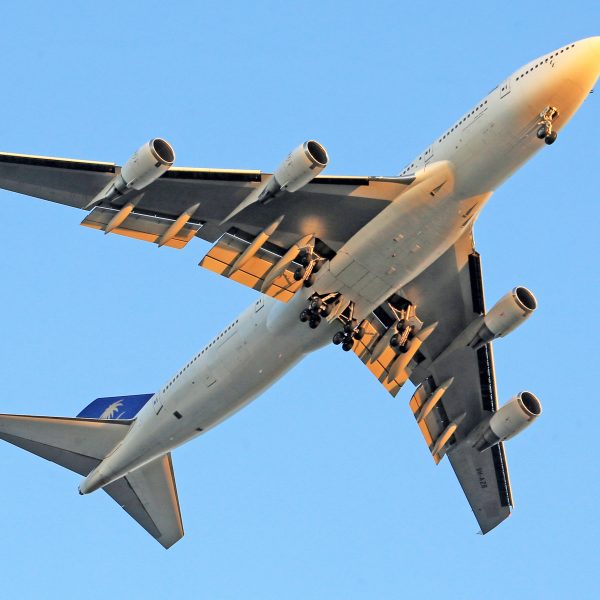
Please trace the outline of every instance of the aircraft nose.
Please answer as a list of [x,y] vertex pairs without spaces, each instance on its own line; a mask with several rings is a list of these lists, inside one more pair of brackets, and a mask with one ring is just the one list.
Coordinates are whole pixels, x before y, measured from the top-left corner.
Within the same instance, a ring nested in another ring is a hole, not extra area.
[[575,48],[576,74],[578,82],[589,91],[594,85],[600,74],[600,36],[595,36],[577,42]]

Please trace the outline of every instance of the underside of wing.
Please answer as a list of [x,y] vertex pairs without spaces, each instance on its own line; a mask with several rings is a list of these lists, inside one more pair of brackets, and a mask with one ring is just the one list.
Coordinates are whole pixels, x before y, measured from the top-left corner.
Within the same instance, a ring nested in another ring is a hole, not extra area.
[[469,230],[443,255],[415,280],[391,297],[362,323],[360,339],[355,342],[353,350],[393,397],[409,379],[418,387],[408,403],[434,460],[438,464],[446,453],[484,534],[509,516],[513,502],[504,448],[501,442],[481,451],[475,448],[470,434],[498,410],[492,347],[490,342],[472,346],[465,342],[465,334],[481,324],[485,311],[480,261]]
[[18,154],[0,153],[0,188],[90,211],[81,224],[89,227],[179,249],[196,236],[213,243],[233,228],[255,237],[281,215],[285,217],[270,241],[284,249],[304,235],[312,234],[335,249],[339,247],[398,196],[411,181],[411,177],[393,178],[319,176],[293,193],[283,190],[269,202],[253,204],[227,219],[252,194],[260,190],[272,179],[273,175],[254,170],[204,169],[173,167],[147,186],[94,203],[94,199],[122,173],[123,168],[111,163]]

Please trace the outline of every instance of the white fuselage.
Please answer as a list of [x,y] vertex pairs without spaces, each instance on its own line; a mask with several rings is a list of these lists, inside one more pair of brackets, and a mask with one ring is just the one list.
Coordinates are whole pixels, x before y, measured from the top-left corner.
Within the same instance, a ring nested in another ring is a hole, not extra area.
[[[338,292],[355,303],[356,317],[362,319],[392,294],[412,280],[455,243],[465,229],[469,228],[494,190],[545,144],[535,136],[540,113],[548,106],[556,107],[560,114],[553,127],[559,131],[587,97],[600,72],[600,38],[589,38],[544,56],[519,69],[440,136],[401,173],[416,175],[416,182],[349,240],[320,272],[312,288],[302,288],[286,305],[269,297],[261,297],[175,375],[141,410],[125,439],[79,486],[82,493],[94,491],[211,428],[250,402],[307,354],[329,343],[340,324],[323,322],[317,329],[311,329],[298,318],[309,296],[316,292]],[[432,186],[442,185],[434,194],[427,193],[425,202],[421,186]]]

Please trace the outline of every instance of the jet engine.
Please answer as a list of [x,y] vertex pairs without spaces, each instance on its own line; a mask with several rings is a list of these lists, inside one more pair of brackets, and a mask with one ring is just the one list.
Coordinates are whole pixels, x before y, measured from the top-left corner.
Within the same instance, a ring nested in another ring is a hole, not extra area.
[[542,407],[538,398],[531,392],[523,391],[504,405],[485,422],[477,427],[476,440],[473,446],[480,452],[515,436],[531,424],[542,412]]
[[104,201],[110,201],[132,190],[141,190],[157,179],[172,166],[175,159],[175,154],[171,145],[166,141],[160,138],[154,138],[138,149],[123,166],[120,173],[93,198],[85,208],[90,208]]
[[497,338],[506,336],[529,318],[537,307],[537,301],[532,292],[524,287],[520,286],[515,288],[500,299],[484,317],[483,323],[469,345],[476,349]]
[[321,172],[327,166],[329,159],[326,149],[316,141],[310,139],[293,150],[277,169],[258,198],[258,202],[267,203],[283,190],[294,192],[302,188]]
[[160,138],[154,138],[137,150],[123,166],[119,178],[121,180],[115,183],[115,187],[123,189],[131,189],[140,190],[154,181],[170,168],[174,162],[175,158],[175,154],[171,145],[166,141]]

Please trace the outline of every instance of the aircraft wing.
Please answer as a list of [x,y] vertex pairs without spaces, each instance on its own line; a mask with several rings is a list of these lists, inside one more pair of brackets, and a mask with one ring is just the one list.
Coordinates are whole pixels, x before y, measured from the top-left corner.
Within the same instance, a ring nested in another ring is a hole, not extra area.
[[[92,210],[83,224],[100,229],[114,213],[119,211],[125,201],[135,201],[135,210],[115,232],[156,243],[164,229],[189,209],[197,206],[178,238],[167,245],[182,247],[196,235],[212,243],[232,228],[242,231],[253,237],[282,215],[286,216],[269,241],[286,249],[305,234],[313,234],[334,249],[338,248],[400,193],[404,183],[397,181],[383,181],[370,177],[318,177],[295,193],[284,192],[268,204],[250,206],[224,224],[219,225],[249,194],[269,178],[270,174],[255,170],[233,170],[173,167],[145,189],[125,195],[120,201],[100,205]],[[0,153],[0,187],[9,190],[81,209],[122,169],[111,163],[4,153]]]
[[[345,242],[400,194],[412,180],[411,176],[396,178],[319,176],[294,193],[283,191],[269,203],[251,205],[227,219],[248,196],[267,182],[272,175],[259,171],[192,168],[172,168],[145,188],[89,208],[81,224],[88,227],[176,248],[182,248],[195,236],[215,244],[199,265],[284,301],[289,300],[301,284],[292,279],[297,266],[289,250],[308,248],[329,259]],[[112,163],[16,154],[0,153],[0,188],[82,209],[121,172],[121,167]],[[240,269],[232,266],[256,239],[262,243]],[[278,226],[268,236],[260,237],[276,221]],[[277,265],[278,277],[269,276]],[[280,265],[282,257],[287,257],[286,264]]]
[[[405,371],[394,378],[389,377],[396,354],[388,344],[384,353],[372,360],[377,344],[389,331],[393,323],[388,306],[382,306],[369,317],[364,338],[355,344],[354,351],[394,397],[408,377],[418,387],[410,401],[410,406],[436,464],[447,455],[483,533],[488,532],[509,516],[513,503],[504,447],[500,444],[480,453],[463,439],[487,415],[498,409],[492,346],[488,344],[475,351],[468,346],[442,353],[468,325],[485,313],[480,257],[474,248],[470,229],[443,255],[416,279],[397,293],[416,307],[417,316],[426,325],[437,322],[435,330],[422,344]],[[432,408],[422,409],[437,390],[439,397]]]

